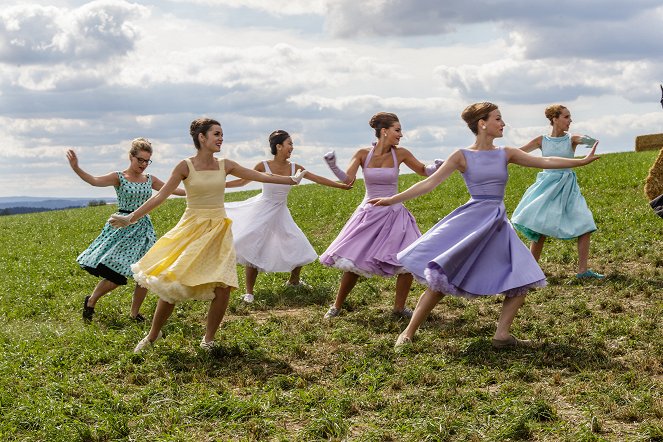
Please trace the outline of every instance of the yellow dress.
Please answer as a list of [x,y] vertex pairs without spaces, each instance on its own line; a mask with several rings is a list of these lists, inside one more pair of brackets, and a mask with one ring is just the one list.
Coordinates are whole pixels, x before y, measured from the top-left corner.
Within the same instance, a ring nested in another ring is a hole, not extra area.
[[219,287],[238,287],[238,280],[236,268],[236,259],[231,228],[232,221],[227,217],[224,206],[225,172],[223,159],[218,159],[219,170],[196,171],[189,159],[185,159],[189,169],[189,175],[183,182],[186,190],[187,208],[176,226],[159,239],[139,261],[131,266],[135,281],[142,286],[154,291],[163,300],[172,304],[185,300],[210,300],[214,298],[214,288]]

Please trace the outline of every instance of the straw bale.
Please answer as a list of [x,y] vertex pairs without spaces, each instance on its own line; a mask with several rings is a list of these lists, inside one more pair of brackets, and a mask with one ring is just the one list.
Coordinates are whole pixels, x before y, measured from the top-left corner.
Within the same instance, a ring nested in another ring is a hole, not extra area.
[[635,151],[638,152],[649,150],[660,150],[663,146],[663,134],[654,134],[640,135],[636,137],[635,142]]
[[644,191],[647,197],[650,201],[662,194],[663,194],[663,150],[662,148],[654,163],[650,169],[645,182]]

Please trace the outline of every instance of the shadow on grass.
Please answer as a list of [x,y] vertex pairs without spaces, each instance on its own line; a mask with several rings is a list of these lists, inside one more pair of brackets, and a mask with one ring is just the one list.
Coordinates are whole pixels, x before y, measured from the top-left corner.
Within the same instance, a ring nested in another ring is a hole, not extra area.
[[254,290],[255,300],[252,304],[241,302],[238,304],[233,304],[228,308],[232,313],[241,315],[248,314],[252,311],[258,310],[262,311],[271,309],[298,308],[312,306],[326,306],[331,298],[334,296],[334,289],[323,286],[311,289],[292,287],[284,287],[277,290],[261,289]]
[[575,371],[612,369],[610,370],[628,370],[622,364],[611,358],[605,348],[601,348],[575,345],[567,343],[547,343],[535,344],[530,348],[520,348],[496,350],[491,345],[490,338],[475,340],[456,356],[466,363],[505,368],[516,362],[526,362],[531,365],[541,368],[564,368]]

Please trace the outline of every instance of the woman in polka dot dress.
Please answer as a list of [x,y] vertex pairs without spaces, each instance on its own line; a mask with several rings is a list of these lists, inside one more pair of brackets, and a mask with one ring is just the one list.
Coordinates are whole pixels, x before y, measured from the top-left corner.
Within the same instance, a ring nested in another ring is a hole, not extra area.
[[[127,285],[127,278],[132,276],[131,265],[139,260],[156,241],[156,236],[149,216],[127,229],[115,229],[107,222],[103,228],[101,234],[76,258],[81,267],[93,275],[101,278],[91,295],[86,296],[83,305],[83,319],[89,321],[93,318],[96,304],[100,298],[121,285]],[[72,150],[67,150],[67,158],[74,172],[84,181],[96,187],[114,186],[118,202],[118,213],[130,213],[151,197],[152,191],[161,189],[164,183],[155,176],[143,173],[151,162],[152,148],[151,144],[146,138],[135,138],[132,143],[129,153],[130,166],[123,171],[111,172],[102,176],[93,176],[79,168],[77,154]],[[130,317],[138,322],[144,322],[144,318],[140,313],[140,308],[147,294],[147,289],[137,284],[133,294]],[[184,189],[177,189],[173,194],[185,196]]]

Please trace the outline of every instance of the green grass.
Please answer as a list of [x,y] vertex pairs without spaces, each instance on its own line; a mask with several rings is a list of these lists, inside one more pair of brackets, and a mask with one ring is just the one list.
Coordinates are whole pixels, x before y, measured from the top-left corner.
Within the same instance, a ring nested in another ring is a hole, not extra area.
[[[577,254],[575,241],[550,240],[545,246],[541,262],[550,285],[529,295],[515,323],[514,333],[536,340],[536,348],[495,352],[489,343],[500,307],[499,298],[471,302],[445,297],[417,335],[413,346],[402,354],[393,353],[393,341],[406,324],[390,317],[394,288],[394,279],[362,279],[348,299],[346,312],[330,324],[320,320],[337,287],[341,273],[314,263],[305,267],[302,275],[314,288],[311,292],[285,289],[286,274],[259,275],[255,305],[243,306],[236,291],[217,338],[223,346],[210,357],[196,347],[203,332],[207,303],[194,302],[179,304],[165,329],[167,337],[141,356],[130,352],[148,328],[128,320],[131,286],[121,288],[100,301],[93,323],[83,325],[80,305],[97,281],[76,265],[75,258],[97,234],[113,207],[98,207],[0,218],[0,322],[0,441],[106,441],[125,440],[176,441],[247,440],[474,441],[529,440],[552,441],[662,441],[663,437],[663,335],[660,324],[663,311],[663,221],[649,209],[641,187],[656,152],[607,154],[598,162],[577,171],[582,190],[600,228],[592,237],[591,267],[609,275],[605,281],[579,283],[573,279]],[[320,254],[331,242],[364,194],[361,182],[348,192],[307,185],[292,190],[289,204],[294,217]],[[431,194],[407,203],[423,232],[468,197],[458,173]],[[506,202],[510,214],[537,171],[512,166]],[[159,236],[173,226],[183,211],[184,201],[172,200],[153,212],[153,219]],[[157,299],[151,293],[142,310],[150,317]],[[406,188],[420,178],[404,174],[400,188]],[[409,303],[413,307],[423,286],[414,285]],[[241,200],[256,192],[227,194],[227,200]]]

